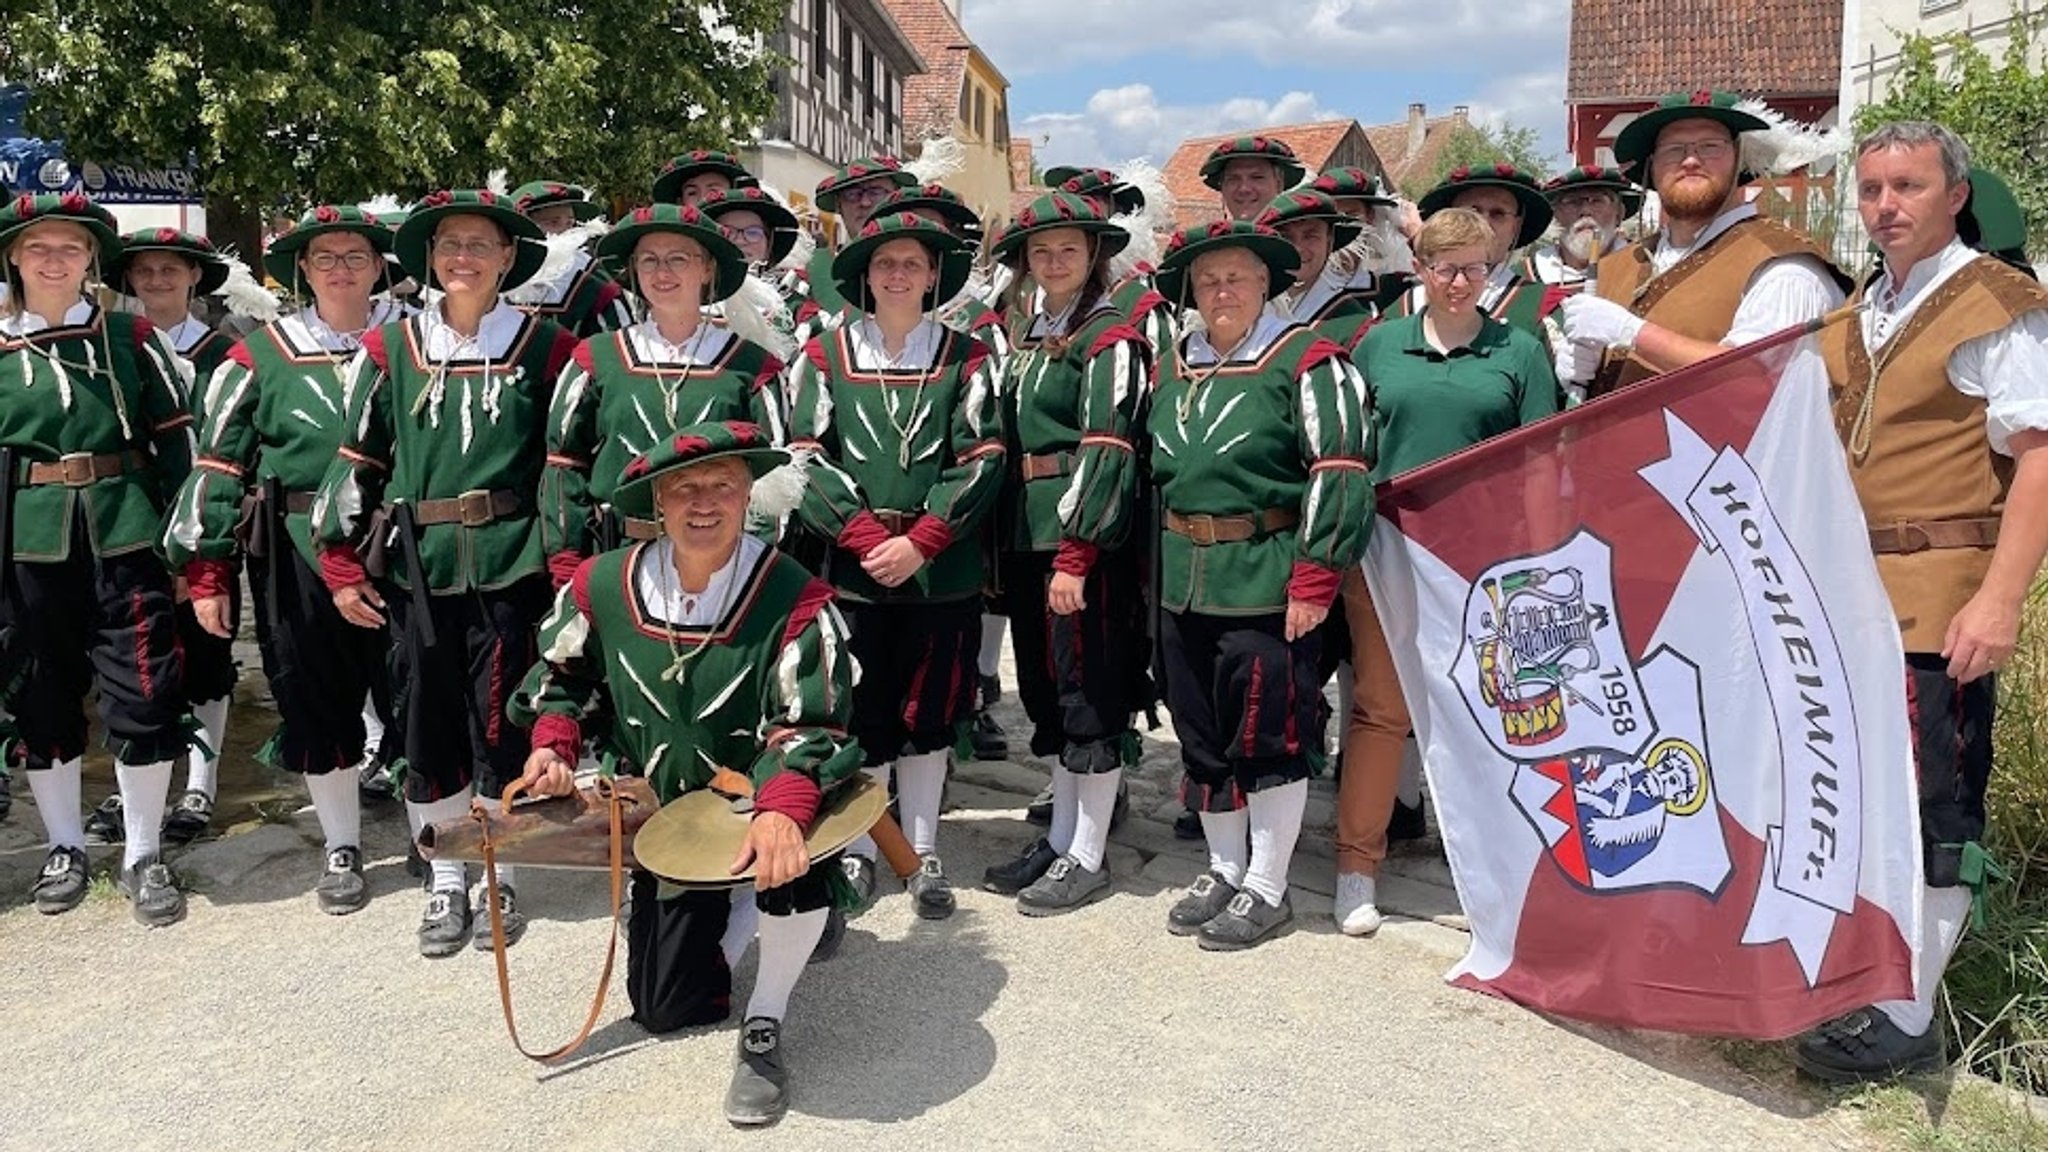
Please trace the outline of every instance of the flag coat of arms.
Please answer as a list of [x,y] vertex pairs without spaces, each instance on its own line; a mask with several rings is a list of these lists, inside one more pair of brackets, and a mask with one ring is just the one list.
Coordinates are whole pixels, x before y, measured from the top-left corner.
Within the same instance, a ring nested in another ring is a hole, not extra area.
[[1473,942],[1450,979],[1552,1013],[1621,1026],[1778,1039],[1875,1001],[1910,998],[1918,944],[1919,832],[1901,643],[1830,418],[1825,369],[1797,328],[1475,447],[1382,485],[1366,574],[1401,677]]

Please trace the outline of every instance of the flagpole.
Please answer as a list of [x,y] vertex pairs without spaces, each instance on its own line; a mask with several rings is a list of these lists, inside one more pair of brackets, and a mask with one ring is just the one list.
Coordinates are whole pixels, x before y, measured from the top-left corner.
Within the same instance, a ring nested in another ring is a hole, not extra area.
[[1846,304],[1806,323],[1803,328],[1803,334],[1812,335],[1835,324],[1855,317],[1870,307],[1870,301],[1866,299],[1858,302]]

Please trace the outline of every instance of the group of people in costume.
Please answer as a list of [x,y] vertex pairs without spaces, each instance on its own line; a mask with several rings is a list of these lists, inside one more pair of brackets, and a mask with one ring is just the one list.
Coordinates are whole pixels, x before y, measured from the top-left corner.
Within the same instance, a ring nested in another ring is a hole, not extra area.
[[[1030,917],[1075,912],[1114,891],[1105,851],[1152,706],[1169,709],[1185,774],[1186,832],[1205,841],[1209,867],[1168,911],[1166,929],[1216,951],[1257,947],[1294,920],[1287,875],[1338,685],[1337,924],[1360,937],[1379,927],[1377,876],[1393,841],[1423,828],[1405,699],[1362,565],[1378,482],[1550,414],[1862,300],[1869,308],[1825,335],[1844,447],[1906,640],[1924,809],[1930,940],[1916,999],[1854,1013],[1800,1040],[1800,1064],[1831,1079],[1887,1075],[1941,1059],[1931,1002],[1969,901],[1963,864],[1982,834],[1994,671],[2012,652],[2020,603],[2048,547],[2048,298],[2016,261],[2010,195],[1939,125],[1891,124],[1858,145],[1855,187],[1882,269],[1859,288],[1810,240],[1759,215],[1742,190],[1770,123],[1726,94],[1672,96],[1621,133],[1616,162],[1541,182],[1509,166],[1457,170],[1411,206],[1356,168],[1313,174],[1275,137],[1224,142],[1201,170],[1228,218],[1158,236],[1159,204],[1115,171],[1056,168],[1044,193],[993,231],[960,196],[883,155],[849,162],[814,190],[841,242],[821,242],[732,155],[700,149],[664,166],[644,203],[611,221],[572,184],[433,192],[395,219],[352,205],[318,204],[271,243],[264,266],[298,306],[231,340],[189,316],[230,267],[200,236],[116,233],[107,212],[80,195],[23,196],[0,213],[9,296],[0,320],[0,450],[7,462],[0,606],[5,771],[31,788],[51,845],[31,899],[53,915],[84,899],[83,698],[95,690],[119,785],[120,885],[143,924],[172,924],[185,907],[162,847],[206,828],[244,585],[280,726],[265,755],[304,779],[327,843],[315,903],[335,915],[364,907],[361,795],[371,746],[397,765],[412,830],[496,805],[507,786],[566,793],[587,761],[646,779],[664,802],[740,772],[754,789],[744,855],[756,882],[728,893],[633,875],[626,979],[635,1018],[657,1032],[728,1018],[734,965],[758,948],[726,1115],[741,1125],[773,1121],[790,1099],[781,1028],[793,986],[878,892],[877,846],[866,837],[814,860],[803,839],[839,787],[862,773],[888,788],[918,866],[904,886],[918,917],[955,911],[939,816],[952,757],[1008,750],[987,710],[1005,624],[1032,754],[1048,766],[1041,837],[979,879]],[[495,917],[482,914],[461,862],[429,861],[417,948],[428,957],[516,942],[528,925],[514,868],[499,867]],[[1661,208],[1654,231],[1623,240],[1649,189]],[[178,758],[190,759],[186,798],[169,803]],[[95,284],[139,304],[104,308]]]

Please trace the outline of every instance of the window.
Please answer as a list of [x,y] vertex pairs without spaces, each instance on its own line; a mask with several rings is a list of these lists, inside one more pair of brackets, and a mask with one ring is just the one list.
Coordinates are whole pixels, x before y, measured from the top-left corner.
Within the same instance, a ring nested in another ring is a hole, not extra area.
[[876,71],[876,58],[872,50],[864,50],[862,56],[862,69],[866,118],[871,121],[875,120],[878,109]]
[[841,108],[851,110],[854,86],[855,42],[851,23],[841,20],[840,53],[840,86]]
[[985,122],[985,91],[977,86],[974,90],[972,127],[975,139],[986,139]]
[[812,33],[811,40],[812,70],[813,76],[822,81],[826,75],[826,63],[828,52],[828,30],[829,8],[828,0],[813,0],[811,8]]

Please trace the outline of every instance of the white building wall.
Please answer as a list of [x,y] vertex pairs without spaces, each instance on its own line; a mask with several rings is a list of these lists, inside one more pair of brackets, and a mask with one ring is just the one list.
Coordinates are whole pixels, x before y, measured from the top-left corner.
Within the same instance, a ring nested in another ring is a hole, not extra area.
[[[1995,60],[2003,54],[2015,18],[2040,20],[2048,11],[2048,0],[1848,0],[1845,7],[1841,123],[1851,124],[1859,108],[1883,99],[1899,64],[1899,47],[1906,34],[1916,32],[1935,38],[1961,32]],[[2042,59],[2043,45],[2036,42],[2036,63]]]

